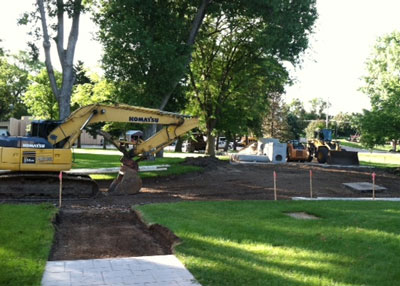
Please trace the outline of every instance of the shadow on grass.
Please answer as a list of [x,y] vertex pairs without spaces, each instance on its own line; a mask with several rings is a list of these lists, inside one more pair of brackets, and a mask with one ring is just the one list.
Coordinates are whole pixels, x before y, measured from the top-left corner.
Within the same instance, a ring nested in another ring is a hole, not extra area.
[[[163,224],[170,228],[185,242],[177,248],[177,253],[188,267],[204,286],[209,285],[396,285],[400,275],[397,269],[400,264],[400,237],[399,232],[400,218],[388,210],[395,210],[399,208],[398,203],[342,202],[247,202],[204,202],[155,205],[143,207],[145,217]],[[283,213],[293,211],[306,211],[323,218],[315,221],[294,220]]]

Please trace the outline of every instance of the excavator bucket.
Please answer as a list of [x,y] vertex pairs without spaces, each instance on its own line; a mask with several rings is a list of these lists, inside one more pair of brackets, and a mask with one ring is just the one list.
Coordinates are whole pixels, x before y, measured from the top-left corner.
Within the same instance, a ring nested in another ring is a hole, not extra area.
[[359,165],[358,152],[355,152],[342,150],[340,151],[330,151],[327,163],[329,164],[346,165]]
[[108,190],[111,195],[126,195],[135,194],[139,192],[142,186],[142,181],[139,176],[137,171],[127,166],[122,166],[120,170],[117,178],[113,181]]

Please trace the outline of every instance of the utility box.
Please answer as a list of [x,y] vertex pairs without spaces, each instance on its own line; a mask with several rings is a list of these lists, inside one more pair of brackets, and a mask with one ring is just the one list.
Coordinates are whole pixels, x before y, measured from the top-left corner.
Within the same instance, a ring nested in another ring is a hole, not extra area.
[[231,155],[231,160],[238,162],[242,161],[246,162],[275,163],[285,163],[287,159],[287,143],[280,143],[278,139],[272,138],[263,138],[258,140],[258,142],[250,145],[236,154]]
[[[266,146],[271,143],[275,143],[275,144],[279,143],[279,140],[274,138],[262,138],[258,140],[257,145],[257,155],[262,155],[266,156],[267,155],[266,150]],[[272,161],[271,159],[270,161]]]
[[279,143],[279,141],[277,142],[270,142],[265,144],[263,151],[264,154],[269,158],[270,162],[275,163],[284,163],[286,162],[287,152],[287,144],[285,143]]

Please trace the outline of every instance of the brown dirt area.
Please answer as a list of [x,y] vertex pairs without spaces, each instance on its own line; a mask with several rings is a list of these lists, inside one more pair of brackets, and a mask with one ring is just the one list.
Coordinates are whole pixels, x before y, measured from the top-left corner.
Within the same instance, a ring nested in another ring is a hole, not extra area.
[[[92,199],[65,201],[64,206],[56,222],[57,234],[50,259],[56,260],[151,255],[171,253],[173,245],[177,241],[171,233],[161,226],[149,227],[142,222],[136,213],[129,209],[134,205],[191,200],[270,200],[274,199],[273,186],[273,171],[277,172],[277,191],[279,200],[289,200],[293,197],[301,196],[308,197],[310,189],[309,170],[313,170],[313,195],[320,197],[365,197],[371,194],[353,191],[344,187],[341,183],[362,182],[371,182],[371,172],[377,172],[376,184],[387,188],[387,190],[377,194],[377,197],[400,197],[400,176],[381,170],[375,170],[368,168],[356,168],[324,167],[313,164],[294,163],[275,165],[271,164],[261,165],[254,165],[246,164],[232,165],[228,162],[204,158],[188,159],[187,163],[205,167],[205,171],[178,176],[153,179],[145,179],[140,193],[127,196],[98,196]],[[101,189],[106,189],[111,181],[103,181],[99,183]]]
[[173,247],[179,240],[172,232],[158,224],[151,225],[150,227],[143,223],[137,213],[128,209],[65,209],[61,210],[57,216],[55,224],[56,232],[55,241],[50,255],[49,260],[64,260],[85,259],[119,257],[128,257],[150,255],[160,255],[171,254]]
[[[185,175],[143,180],[143,186],[139,194],[127,196],[100,196],[94,199],[68,203],[71,206],[87,206],[104,207],[123,206],[128,207],[134,205],[167,202],[174,202],[184,200],[269,200],[273,199],[273,171],[277,172],[277,187],[278,199],[288,199],[299,196],[309,196],[310,188],[309,170],[313,171],[313,195],[320,197],[364,197],[370,194],[356,192],[344,187],[342,183],[361,182],[371,182],[371,172],[376,172],[376,184],[388,188],[384,192],[377,194],[382,197],[400,197],[400,177],[394,174],[380,170],[358,167],[322,167],[317,164],[298,163],[253,165],[249,164],[232,165],[228,162],[203,158],[190,159],[189,163],[205,167],[205,172],[193,173]],[[102,189],[106,189],[111,181],[102,181],[98,183]]]

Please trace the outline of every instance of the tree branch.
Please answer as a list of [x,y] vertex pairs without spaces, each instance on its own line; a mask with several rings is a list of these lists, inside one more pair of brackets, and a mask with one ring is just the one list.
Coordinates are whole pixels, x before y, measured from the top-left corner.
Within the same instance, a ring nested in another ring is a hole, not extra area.
[[57,35],[55,39],[55,41],[57,46],[57,50],[59,58],[60,63],[63,70],[64,70],[64,60],[65,56],[64,45],[64,5],[63,0],[57,0],[57,21],[58,19],[57,26]]
[[68,40],[68,44],[66,54],[66,63],[72,65],[74,57],[75,49],[78,38],[79,32],[79,26],[80,16],[82,8],[82,0],[76,0],[74,3],[74,10],[73,15],[72,24]]
[[203,103],[200,99],[200,93],[196,85],[194,76],[192,71],[189,65],[189,75],[191,84],[193,87],[194,92],[195,90],[195,97],[197,101],[202,108],[204,108],[204,104]]
[[[213,0],[203,0],[198,10],[194,19],[188,39],[186,43],[190,48],[194,45],[195,40],[206,13],[207,8],[212,1]],[[167,104],[172,93],[178,84],[180,79],[180,77],[176,78],[172,85],[170,90],[166,93],[159,108],[163,110]],[[189,54],[185,66],[186,67],[189,65],[192,59],[191,54]]]
[[38,4],[40,14],[43,34],[43,44],[45,55],[45,62],[49,77],[51,87],[54,94],[57,99],[58,101],[60,96],[60,91],[58,88],[52,63],[51,61],[51,57],[50,50],[51,45],[48,32],[47,25],[46,14],[45,12],[43,0],[37,0],[37,6]]

